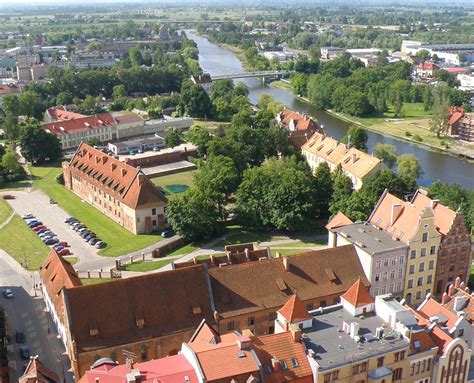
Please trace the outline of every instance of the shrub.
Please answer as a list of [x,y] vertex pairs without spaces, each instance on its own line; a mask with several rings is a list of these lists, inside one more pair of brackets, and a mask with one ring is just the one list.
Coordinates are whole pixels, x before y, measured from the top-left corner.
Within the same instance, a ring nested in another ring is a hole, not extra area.
[[406,130],[405,135],[408,137],[412,136],[412,135],[408,130],[407,132]]
[[418,142],[422,142],[424,140],[417,134],[416,133],[413,137],[413,141],[414,140]]

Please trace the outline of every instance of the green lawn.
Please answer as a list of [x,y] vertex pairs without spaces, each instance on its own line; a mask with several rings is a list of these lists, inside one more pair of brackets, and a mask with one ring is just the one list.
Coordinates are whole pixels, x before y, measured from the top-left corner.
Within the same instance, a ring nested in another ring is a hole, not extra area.
[[[190,188],[194,185],[193,177],[194,171],[188,171],[186,172],[179,173],[158,177],[152,178],[151,181],[156,185],[161,187],[165,191],[165,195],[169,198],[173,199],[174,198],[184,191]],[[175,190],[179,188],[179,191]]]
[[272,241],[277,240],[285,238],[284,237],[267,233],[255,233],[251,232],[241,231],[240,227],[234,227],[230,229],[229,228],[230,232],[225,239],[218,242],[213,246],[218,247],[223,247],[227,245],[236,244],[255,242],[261,242]]
[[23,265],[26,260],[27,270],[38,270],[46,258],[50,250],[26,224],[19,216],[15,215],[11,221],[2,229],[0,231],[0,247],[16,260]]
[[327,239],[322,240],[313,242],[309,242],[299,241],[271,246],[273,249],[273,247],[277,248],[298,247],[310,247],[308,248],[315,247],[319,247],[322,245],[326,245],[327,243]]
[[292,255],[304,253],[312,250],[308,248],[309,249],[285,249],[271,248],[271,253],[272,257],[275,257],[277,252],[278,252],[283,256],[290,256]]
[[81,278],[81,281],[83,286],[97,284],[101,283],[108,282],[112,281],[114,279],[108,278]]
[[[210,257],[209,253],[208,255],[201,255],[196,257],[197,260],[202,260],[211,258]],[[220,257],[224,256],[224,253],[215,253],[211,255],[213,255],[213,257]]]
[[147,261],[137,262],[132,264],[128,264],[123,267],[123,270],[129,271],[140,272],[145,272],[155,270],[167,265],[172,261],[170,260],[161,260],[157,261]]
[[124,228],[86,202],[82,202],[80,198],[63,186],[57,183],[55,178],[61,171],[60,166],[31,167],[31,172],[34,179],[34,187],[39,188],[58,203],[60,207],[82,222],[108,244],[106,248],[101,250],[100,254],[106,256],[117,256],[139,250],[162,240],[161,236],[157,234],[145,235],[135,235]]
[[10,215],[12,211],[12,209],[10,205],[4,200],[0,198],[0,224],[4,222]]
[[199,249],[200,245],[199,244],[191,243],[189,244],[187,244],[174,250],[165,254],[166,257],[171,256],[185,255],[190,253],[198,249]]
[[70,263],[71,265],[75,265],[77,263],[78,259],[78,257],[69,256],[65,256],[64,259]]
[[0,188],[0,191],[21,190],[24,190],[25,188],[28,184],[28,180],[20,180],[22,181],[11,182],[3,184]]

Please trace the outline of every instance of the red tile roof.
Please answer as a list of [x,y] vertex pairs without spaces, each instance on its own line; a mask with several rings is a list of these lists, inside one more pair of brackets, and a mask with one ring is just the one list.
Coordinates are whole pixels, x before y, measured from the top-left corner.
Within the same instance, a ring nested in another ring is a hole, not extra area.
[[469,70],[469,68],[457,67],[451,67],[447,68],[444,68],[442,69],[450,73],[467,73]]
[[117,125],[117,123],[113,117],[110,113],[103,113],[98,115],[90,116],[86,116],[78,118],[69,119],[62,121],[54,122],[41,125],[44,131],[58,135],[87,131],[103,127]]
[[43,282],[43,287],[46,289],[58,315],[64,321],[65,310],[64,312],[63,289],[76,287],[82,285],[79,277],[71,264],[65,260],[53,250],[49,254],[47,258],[39,272],[40,277]]
[[204,342],[197,339],[187,344],[195,353],[207,382],[230,382],[233,378],[238,382],[246,382],[250,375],[259,376],[259,367],[255,358],[249,348],[241,349],[237,341],[240,336],[234,333],[226,334],[220,336],[220,342],[216,343],[212,342]]
[[436,315],[440,314],[447,318],[447,322],[442,324],[450,329],[454,326],[459,318],[455,313],[449,310],[442,305],[433,299],[431,297],[427,302],[422,305],[418,308],[418,313],[426,319],[429,320],[430,317],[438,316]]
[[[319,126],[316,123],[312,118],[306,115],[301,115],[300,113],[284,108],[279,114],[280,120],[283,125],[289,126],[292,120],[296,131],[301,131],[314,130],[315,132],[320,130]],[[311,136],[309,134],[308,138]]]
[[298,297],[295,293],[285,304],[278,312],[290,323],[300,322],[307,320],[312,318],[308,313],[305,306]]
[[448,121],[448,125],[450,126],[454,125],[464,116],[465,112],[463,108],[455,107],[450,109],[450,116]]
[[197,383],[199,380],[193,367],[187,359],[182,355],[176,355],[134,364],[131,370],[126,364],[118,365],[100,365],[86,372],[79,382],[82,383],[127,383],[127,375],[136,369],[140,374],[140,379],[136,382],[145,383],[154,383],[158,382],[163,383]]
[[341,212],[339,212],[335,215],[334,215],[325,227],[329,230],[348,225],[353,223],[348,217]]
[[460,289],[455,288],[454,293],[451,297],[449,301],[442,306],[446,307],[449,311],[454,311],[454,305],[456,297],[463,297],[466,303],[462,311],[466,312],[466,320],[472,323],[474,320],[474,301],[473,296],[469,293]]
[[39,361],[38,357],[34,357],[30,359],[30,360],[23,374],[19,379],[18,383],[60,383],[60,378],[58,374],[45,366]]
[[446,235],[448,234],[454,221],[456,217],[456,212],[438,202],[432,202],[434,201],[419,191],[417,191],[414,196],[411,203],[421,208],[426,207],[432,207],[435,215],[434,221],[437,229],[441,234]]
[[21,92],[21,90],[18,86],[14,85],[8,86],[10,85],[0,85],[0,95],[6,95],[17,94]]
[[438,66],[432,62],[423,62],[418,65],[419,69],[426,70],[438,70],[439,68],[439,66]]
[[133,209],[150,204],[165,204],[168,200],[161,191],[156,187],[152,183],[145,175],[141,173],[140,168],[136,168],[114,158],[82,142],[68,165],[69,170],[73,173],[84,179],[89,183]]
[[[309,383],[313,383],[312,375],[312,371],[306,356],[305,347],[299,342],[295,342],[290,332],[285,332],[277,334],[271,334],[257,337],[252,339],[252,344],[262,365],[264,365],[265,377],[265,382],[272,383],[290,382]],[[272,358],[286,362],[287,369],[280,368],[277,372],[272,367]],[[297,366],[293,365],[292,358],[296,361]],[[270,373],[265,370],[268,369]]]
[[[410,350],[413,352],[420,352],[428,350],[436,346],[429,333],[426,329],[424,329],[417,331],[413,331],[410,336]],[[418,344],[415,346],[415,342]]]
[[65,106],[60,106],[58,107],[52,107],[47,110],[52,119],[58,121],[63,121],[83,118],[88,116],[81,114],[70,111],[67,110]]
[[359,277],[356,282],[340,297],[343,298],[353,306],[355,307],[359,307],[374,303],[374,299],[369,293],[367,287],[363,285]]
[[115,115],[114,117],[118,124],[125,124],[139,122],[143,122],[144,120],[137,114],[133,113],[129,113],[127,114]]

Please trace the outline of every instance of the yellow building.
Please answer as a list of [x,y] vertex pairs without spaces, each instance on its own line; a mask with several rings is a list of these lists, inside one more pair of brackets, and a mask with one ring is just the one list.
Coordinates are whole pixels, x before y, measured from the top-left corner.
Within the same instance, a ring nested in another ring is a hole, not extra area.
[[370,223],[391,235],[394,240],[401,241],[409,246],[408,257],[406,264],[404,291],[405,300],[409,304],[418,304],[422,302],[427,294],[434,291],[435,278],[439,245],[441,240],[441,235],[436,228],[434,211],[431,206],[422,206],[406,202],[385,191],[369,218]]

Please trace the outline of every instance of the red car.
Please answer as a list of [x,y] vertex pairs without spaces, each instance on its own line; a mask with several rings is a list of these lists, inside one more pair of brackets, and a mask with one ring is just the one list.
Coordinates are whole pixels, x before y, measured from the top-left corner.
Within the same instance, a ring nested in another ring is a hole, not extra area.
[[16,197],[12,195],[6,194],[5,196],[4,194],[2,198],[5,200],[12,200],[16,198]]
[[68,243],[66,241],[62,241],[60,242],[55,246],[58,246],[69,247]]
[[58,250],[58,255],[63,256],[69,255],[72,253],[68,250],[70,249],[65,248],[63,249],[59,251]]
[[43,229],[47,229],[47,227],[43,225],[39,225],[34,227],[31,229],[35,232],[36,232]]

